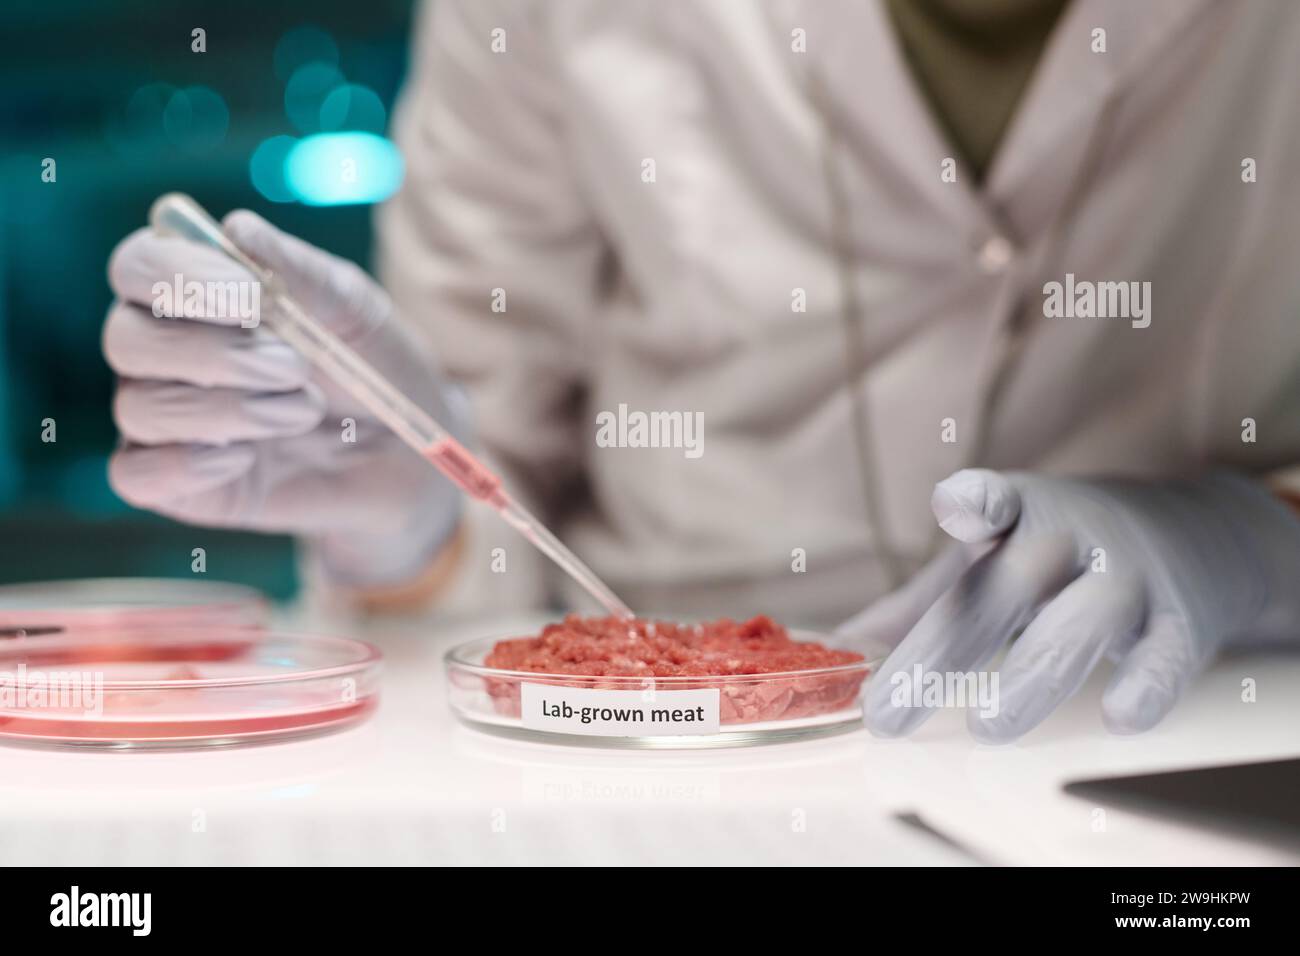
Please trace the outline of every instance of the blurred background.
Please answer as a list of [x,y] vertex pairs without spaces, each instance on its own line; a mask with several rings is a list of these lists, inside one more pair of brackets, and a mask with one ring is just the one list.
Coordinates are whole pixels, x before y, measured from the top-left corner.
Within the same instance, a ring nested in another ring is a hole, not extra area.
[[[369,266],[371,204],[389,196],[401,182],[401,160],[385,136],[391,106],[405,70],[412,3],[407,0],[190,0],[182,5],[156,0],[7,0],[0,4],[0,543],[0,583],[103,575],[191,576],[191,549],[204,546],[211,578],[254,583],[275,597],[288,598],[296,589],[292,544],[287,538],[189,528],[132,509],[116,498],[107,484],[106,461],[118,438],[110,414],[112,375],[99,354],[100,329],[110,301],[104,270],[111,250],[121,238],[144,224],[150,202],[164,191],[184,190],[219,217],[234,207],[250,207],[303,239]],[[339,152],[366,157],[355,183],[338,181]]]

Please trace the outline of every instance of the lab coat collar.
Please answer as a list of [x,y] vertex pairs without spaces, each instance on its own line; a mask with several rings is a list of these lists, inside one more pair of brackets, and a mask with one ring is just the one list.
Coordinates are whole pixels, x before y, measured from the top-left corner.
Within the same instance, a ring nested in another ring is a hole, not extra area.
[[[810,31],[810,43],[825,43],[826,57],[810,58],[809,70],[819,73],[836,133],[868,169],[906,187],[916,199],[983,234],[1000,232],[1005,224],[994,209],[1014,197],[1018,185],[1065,137],[1085,141],[1109,99],[1141,72],[1170,40],[1217,0],[1072,0],[1050,37],[1038,67],[997,152],[982,189],[967,170],[959,172],[957,187],[940,179],[941,162],[955,154],[911,72],[883,2],[818,2],[806,5],[804,13],[816,32]],[[1105,28],[1107,53],[1092,52],[1092,30]]]
[[[1037,69],[996,154],[986,181],[986,193],[991,200],[1011,200],[1018,186],[1058,144],[1074,136],[1081,141],[1093,127],[1107,102],[1135,81],[1160,55],[1161,48],[1217,1],[1206,0],[1072,0],[1050,37]],[[1106,53],[1093,52],[1094,30],[1105,29]]]

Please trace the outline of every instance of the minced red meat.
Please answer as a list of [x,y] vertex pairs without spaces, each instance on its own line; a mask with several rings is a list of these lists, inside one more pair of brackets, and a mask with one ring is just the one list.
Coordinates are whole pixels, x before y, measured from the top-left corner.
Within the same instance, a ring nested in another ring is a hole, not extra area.
[[[865,676],[865,671],[774,678],[754,681],[711,682],[706,678],[772,674],[832,668],[863,661],[861,654],[792,639],[785,628],[763,615],[741,622],[724,619],[695,625],[611,617],[587,618],[569,614],[561,623],[549,625],[538,636],[498,641],[483,663],[491,668],[597,679],[575,682],[575,686],[602,687],[598,678],[665,678],[700,677],[700,682],[672,683],[674,688],[718,687],[721,691],[721,719],[724,724],[812,716],[840,709],[851,704]],[[504,712],[518,714],[518,684],[493,681],[489,689]]]

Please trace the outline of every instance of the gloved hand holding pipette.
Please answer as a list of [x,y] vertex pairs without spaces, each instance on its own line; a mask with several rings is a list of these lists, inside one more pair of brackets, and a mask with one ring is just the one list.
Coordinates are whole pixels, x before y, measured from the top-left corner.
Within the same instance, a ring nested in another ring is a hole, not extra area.
[[[458,490],[297,352],[265,328],[240,328],[240,317],[154,317],[157,282],[249,282],[253,277],[221,252],[187,239],[163,236],[146,227],[123,240],[111,258],[108,278],[117,297],[104,328],[104,352],[120,379],[114,410],[124,442],[111,461],[110,478],[115,491],[129,502],[190,523],[292,533],[313,538],[327,573],[342,583],[361,586],[401,582],[420,572],[454,532],[462,498]],[[237,245],[274,272],[290,294],[319,321],[351,345],[407,396],[464,438],[469,420],[456,392],[440,382],[434,361],[394,317],[387,294],[357,266],[283,233],[249,211],[228,215],[224,228]]]
[[[462,492],[494,509],[497,515],[564,571],[610,614],[631,618],[632,611],[570,550],[507,489],[489,467],[459,441],[447,413],[450,404],[427,359],[411,361],[419,350],[394,329],[389,300],[358,268],[279,234],[255,217],[234,216],[225,229],[188,196],[172,192],[157,199],[150,211],[151,226],[158,236],[211,249],[240,267],[244,278],[196,280],[176,271],[175,285],[182,290],[150,308],[154,319],[193,317],[211,321],[238,315],[241,328],[227,328],[226,349],[236,352],[260,346],[256,334],[270,328],[275,338],[312,366],[318,380],[308,382],[320,396],[315,403],[307,394],[306,405],[367,413],[376,441],[385,431],[448,478]],[[365,584],[411,584],[415,571],[431,564],[426,542],[447,540],[448,531],[430,535],[452,511],[441,487],[434,502],[424,500],[425,483],[406,479],[412,456],[396,455],[394,486],[379,480],[386,504],[363,520],[327,535],[322,544],[326,565],[343,569],[334,576]],[[234,485],[233,499],[245,509],[234,521],[258,528],[269,480],[255,468],[239,471],[238,464],[257,465],[242,451],[224,453],[224,464],[245,483]],[[329,478],[362,465],[366,470],[389,462],[354,457],[340,461],[337,448],[323,456],[293,456],[291,474],[302,482],[314,469],[328,494],[342,490]],[[116,286],[167,293],[167,281],[149,280],[151,261],[138,255],[112,259]],[[219,306],[234,299],[241,283],[253,285],[270,300],[265,316]],[[290,437],[311,418],[299,396],[291,396],[286,408],[267,417],[300,421],[287,429]],[[357,444],[357,418],[341,418],[339,440],[344,452]],[[188,287],[203,292],[209,283],[227,290],[224,297],[203,295],[203,308],[191,310]],[[214,414],[210,392],[180,430],[182,435],[206,414]],[[140,395],[146,412],[157,410],[157,386]],[[233,497],[231,483],[211,481],[226,503]],[[167,430],[141,424],[135,433],[169,436]],[[402,541],[395,560],[386,550],[389,535]],[[415,508],[410,532],[396,519]],[[240,408],[260,398],[236,394]],[[140,471],[140,455],[130,465]],[[164,245],[173,254],[182,246]]]

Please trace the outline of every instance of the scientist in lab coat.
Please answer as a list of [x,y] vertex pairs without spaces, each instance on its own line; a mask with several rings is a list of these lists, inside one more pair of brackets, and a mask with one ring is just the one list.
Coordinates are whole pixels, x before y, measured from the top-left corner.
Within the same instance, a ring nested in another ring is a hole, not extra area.
[[[440,0],[423,8],[411,78],[395,117],[407,181],[378,215],[382,282],[242,211],[226,218],[227,232],[407,392],[456,426],[630,605],[644,612],[711,616],[769,612],[791,623],[844,624],[845,640],[882,640],[894,648],[881,676],[978,671],[1020,633],[1000,666],[1001,707],[969,716],[981,739],[1010,740],[1035,726],[1107,656],[1117,664],[1100,706],[1109,729],[1134,733],[1157,724],[1200,668],[1227,642],[1297,638],[1300,625],[1300,521],[1287,502],[1287,469],[1300,461],[1300,57],[1300,5],[1269,0],[997,0],[706,2]],[[112,485],[128,502],[195,524],[293,532],[306,538],[316,578],[370,606],[540,605],[554,595],[550,568],[270,335],[219,316],[175,320],[151,312],[152,284],[177,274],[215,282],[242,276],[238,268],[200,246],[139,231],[114,252],[104,351],[121,378],[114,411],[125,441],[111,462]],[[928,716],[879,679],[867,691],[868,724],[879,734],[905,734]]]

